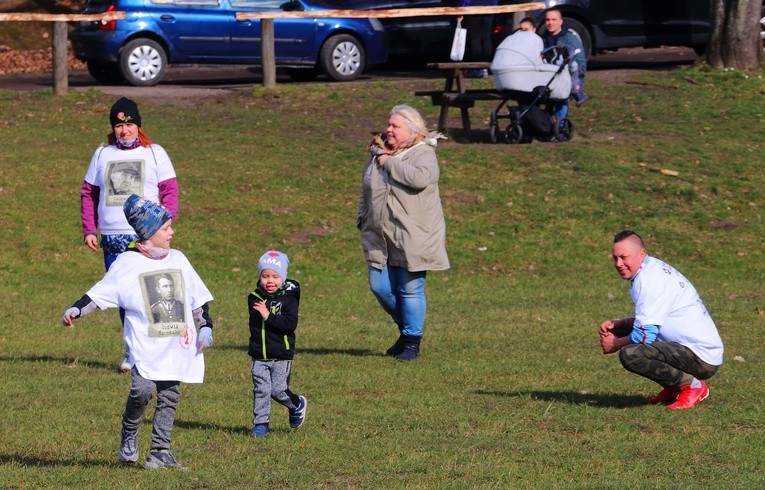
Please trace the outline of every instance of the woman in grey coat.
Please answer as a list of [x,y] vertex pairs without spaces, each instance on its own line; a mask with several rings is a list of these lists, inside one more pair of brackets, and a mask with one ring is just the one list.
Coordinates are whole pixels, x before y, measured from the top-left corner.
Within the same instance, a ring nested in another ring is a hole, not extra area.
[[438,182],[440,173],[435,148],[440,134],[429,133],[421,116],[415,109],[407,105],[397,105],[391,111],[386,131],[383,135],[376,136],[369,148],[371,155],[364,166],[357,222],[361,235],[361,242],[368,268],[368,279],[371,290],[383,308],[393,319],[400,331],[399,339],[385,352],[403,362],[418,358],[426,311],[425,280],[427,270],[448,270],[449,263],[445,247],[445,222],[439,194]]

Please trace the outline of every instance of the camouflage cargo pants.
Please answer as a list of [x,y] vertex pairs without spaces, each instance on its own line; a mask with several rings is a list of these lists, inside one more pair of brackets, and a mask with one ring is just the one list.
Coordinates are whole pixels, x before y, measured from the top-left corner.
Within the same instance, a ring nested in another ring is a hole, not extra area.
[[665,387],[677,387],[691,383],[694,377],[701,380],[710,379],[717,371],[719,366],[711,365],[698,358],[692,350],[687,347],[675,342],[655,342],[651,344],[630,344],[622,348],[619,352],[619,357],[623,367],[629,371],[654,381]]

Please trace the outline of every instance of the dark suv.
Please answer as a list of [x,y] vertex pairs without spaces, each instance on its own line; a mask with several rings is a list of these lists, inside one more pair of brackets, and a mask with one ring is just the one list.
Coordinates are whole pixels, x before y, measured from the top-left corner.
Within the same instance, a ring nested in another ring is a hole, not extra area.
[[[556,6],[561,10],[564,25],[578,33],[588,54],[595,54],[600,51],[630,47],[689,46],[702,53],[708,41],[711,28],[710,17],[710,0],[544,0],[547,7]],[[504,24],[498,30],[504,29],[503,37],[511,32],[511,23]],[[539,25],[543,25],[542,11],[534,11]],[[526,2],[519,0],[499,2],[505,4],[518,4]]]
[[[579,34],[588,54],[595,54],[601,51],[631,47],[690,46],[701,52],[708,42],[710,29],[710,0],[544,0],[547,7],[556,6],[562,11],[564,23]],[[455,21],[453,16],[431,16],[385,19],[381,19],[389,36],[389,64],[420,64],[433,61],[448,61]],[[375,8],[400,8],[453,6],[457,4],[457,0],[382,0]],[[506,14],[494,15],[495,26],[493,36],[496,45],[513,31],[513,16]],[[542,33],[544,29],[542,10],[528,12],[536,17]],[[499,5],[527,4],[527,0],[500,0]],[[354,0],[361,2],[370,3],[365,0]]]
[[105,23],[83,21],[70,36],[75,56],[87,63],[89,74],[102,83],[118,83],[124,81],[135,86],[149,86],[157,84],[165,74],[168,64],[180,63],[207,64],[261,64],[261,37],[259,19],[239,21],[234,17],[236,12],[268,12],[288,10],[302,10],[315,12],[316,17],[308,18],[275,19],[274,24],[275,59],[277,66],[286,67],[287,73],[295,79],[313,79],[322,72],[332,80],[341,81],[356,79],[366,67],[384,63],[387,57],[387,39],[384,28],[377,19],[354,18],[344,19],[322,18],[322,10],[344,8],[346,0],[89,0],[83,13],[100,13],[108,11],[125,11],[128,18]]

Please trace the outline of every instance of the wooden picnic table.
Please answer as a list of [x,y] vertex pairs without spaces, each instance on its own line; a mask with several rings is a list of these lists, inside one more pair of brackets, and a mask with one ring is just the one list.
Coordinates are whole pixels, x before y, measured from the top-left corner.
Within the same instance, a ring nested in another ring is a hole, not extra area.
[[469,113],[469,108],[473,107],[476,100],[496,100],[497,96],[493,94],[491,90],[472,91],[468,93],[466,71],[477,69],[489,69],[490,62],[442,62],[438,63],[428,63],[426,67],[442,70],[445,79],[443,91],[417,91],[414,95],[431,96],[434,105],[440,105],[438,128],[442,132],[446,127],[449,107],[459,107],[461,114],[463,131],[468,136],[471,130],[471,125]]

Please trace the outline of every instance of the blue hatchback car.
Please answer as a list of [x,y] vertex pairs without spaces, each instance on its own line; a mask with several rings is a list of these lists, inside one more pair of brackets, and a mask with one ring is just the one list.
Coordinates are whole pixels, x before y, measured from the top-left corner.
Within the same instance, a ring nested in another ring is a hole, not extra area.
[[284,67],[292,78],[299,80],[313,79],[322,73],[336,82],[356,79],[367,67],[385,63],[387,56],[387,37],[383,26],[377,19],[347,18],[334,19],[321,17],[322,9],[344,9],[344,0],[89,0],[82,13],[100,13],[110,11],[125,11],[127,19],[108,22],[81,22],[70,36],[75,56],[86,63],[91,76],[102,83],[126,83],[136,86],[153,86],[160,82],[170,64],[261,64],[261,37],[260,20],[237,21],[236,12],[316,11],[316,18],[274,19],[275,59],[277,66]]

